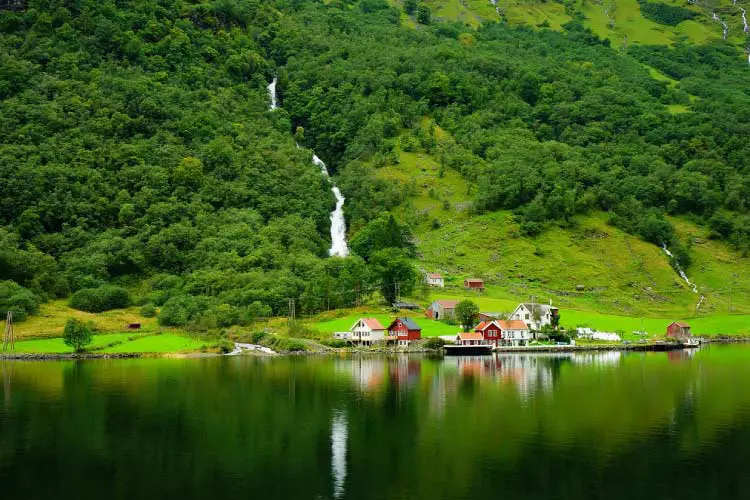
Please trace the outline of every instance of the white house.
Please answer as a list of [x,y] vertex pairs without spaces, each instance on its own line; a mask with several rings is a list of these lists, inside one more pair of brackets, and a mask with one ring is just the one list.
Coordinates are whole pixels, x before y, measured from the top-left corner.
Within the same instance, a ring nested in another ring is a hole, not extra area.
[[441,274],[435,273],[427,273],[427,282],[430,286],[437,287],[444,287],[444,280]]
[[526,323],[520,320],[497,320],[496,322],[501,330],[501,341],[503,345],[516,346],[526,346],[532,339],[532,334]]
[[527,303],[520,303],[509,316],[509,320],[519,320],[524,322],[530,330],[539,331],[543,326],[555,324],[554,318],[559,314],[558,308],[551,305],[551,300],[549,304]]
[[371,345],[375,342],[382,342],[386,340],[385,328],[376,318],[360,318],[350,329],[351,334],[350,341],[361,343],[361,345]]

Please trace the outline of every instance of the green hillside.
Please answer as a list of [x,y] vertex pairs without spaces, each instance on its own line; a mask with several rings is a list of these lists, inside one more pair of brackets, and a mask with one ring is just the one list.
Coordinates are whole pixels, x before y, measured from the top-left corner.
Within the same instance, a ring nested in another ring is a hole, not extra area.
[[[750,97],[737,8],[727,2],[712,6],[729,27],[729,40],[721,40],[720,24],[707,17],[708,7],[671,2],[519,2],[441,1],[339,0],[335,1],[241,0],[29,0],[21,10],[0,12],[0,311],[35,324],[50,301],[99,315],[115,308],[150,317],[160,326],[215,333],[239,325],[252,329],[259,319],[292,313],[302,316],[421,294],[421,271],[443,271],[455,285],[468,276],[482,276],[491,286],[485,300],[517,301],[534,294],[583,313],[691,318],[702,293],[701,316],[750,312],[748,257],[750,250]],[[331,216],[336,202],[331,181],[343,192],[351,256],[329,257]],[[695,294],[675,272],[683,267],[701,292]],[[275,80],[279,107],[271,110],[267,85]],[[328,165],[329,179],[312,160],[313,150]]]

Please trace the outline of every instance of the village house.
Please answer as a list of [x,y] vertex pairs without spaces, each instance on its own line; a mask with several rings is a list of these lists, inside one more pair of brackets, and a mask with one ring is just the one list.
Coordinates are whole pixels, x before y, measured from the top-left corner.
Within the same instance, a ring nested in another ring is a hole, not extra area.
[[532,340],[532,336],[531,332],[525,323],[519,320],[499,320],[495,322],[500,326],[502,345],[515,347],[528,345],[529,341]]
[[524,322],[530,330],[538,331],[544,326],[556,324],[556,318],[559,314],[558,308],[553,306],[550,300],[550,304],[526,303],[519,304],[509,316],[509,320],[519,320]]
[[474,331],[482,336],[486,343],[498,346],[502,336],[500,327],[497,322],[493,320],[494,321],[484,321],[480,323],[475,327]]
[[674,338],[680,340],[686,340],[692,337],[691,329],[689,325],[685,323],[681,322],[674,322],[669,325],[668,326],[666,331],[667,337]]
[[441,288],[445,286],[443,276],[437,273],[428,273],[427,276],[427,283],[431,286],[437,287],[441,287]]
[[482,279],[470,278],[464,280],[464,289],[482,292],[484,291],[484,282]]
[[498,346],[520,346],[527,345],[531,338],[531,333],[525,323],[519,320],[493,320],[482,322],[475,327],[475,332],[480,333],[483,337],[486,343]]
[[457,300],[437,300],[431,303],[424,315],[429,319],[440,320],[453,318],[455,313],[455,309],[458,302]]
[[421,328],[413,319],[404,317],[406,318],[396,318],[388,327],[389,336],[395,338],[398,346],[404,347],[408,346],[410,342],[422,339],[421,338]]
[[473,332],[462,332],[457,335],[455,340],[456,344],[466,346],[470,346],[487,345],[481,333]]
[[383,342],[387,340],[385,333],[386,329],[376,318],[360,318],[350,329],[351,336],[349,340],[353,342],[358,343],[365,346],[369,346],[376,342]]

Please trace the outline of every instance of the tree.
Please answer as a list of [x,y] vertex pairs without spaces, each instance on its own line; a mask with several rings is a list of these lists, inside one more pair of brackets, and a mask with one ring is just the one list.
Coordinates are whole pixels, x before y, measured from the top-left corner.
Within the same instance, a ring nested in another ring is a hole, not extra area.
[[457,303],[455,310],[455,315],[464,330],[467,331],[474,325],[474,322],[479,313],[479,308],[472,300],[465,300]]
[[70,318],[66,323],[64,329],[63,337],[65,345],[73,348],[76,353],[82,352],[86,346],[92,342],[92,333],[88,324],[79,320]]
[[372,255],[370,265],[370,271],[375,279],[379,284],[381,293],[387,304],[391,304],[397,300],[396,289],[397,285],[400,294],[407,295],[412,292],[418,275],[411,262],[408,256],[403,250],[395,248],[389,248],[379,251]]
[[417,0],[404,0],[404,10],[407,14],[412,15],[416,12],[417,8]]
[[431,13],[430,8],[426,5],[423,4],[418,6],[417,13],[417,21],[422,24],[430,24],[431,20]]

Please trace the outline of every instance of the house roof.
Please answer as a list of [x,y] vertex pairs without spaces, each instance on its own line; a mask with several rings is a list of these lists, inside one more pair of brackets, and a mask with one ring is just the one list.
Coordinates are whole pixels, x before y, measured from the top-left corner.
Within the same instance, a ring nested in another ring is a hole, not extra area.
[[352,326],[352,331],[360,321],[364,322],[366,326],[367,326],[372,330],[385,330],[385,327],[375,318],[361,318]]
[[501,330],[524,330],[528,329],[527,325],[523,321],[519,320],[500,320],[496,322],[500,326]]
[[533,314],[543,315],[553,310],[558,310],[558,308],[548,304],[530,303],[522,303],[522,305],[527,309]]
[[465,280],[465,282],[470,283],[484,283],[483,279],[469,278]]
[[435,273],[429,273],[428,276],[429,278],[434,279],[441,279],[443,278],[441,274]]
[[493,323],[497,324],[493,321],[482,321],[475,327],[475,331],[483,331],[493,324]]
[[394,326],[396,322],[400,320],[409,330],[420,330],[421,332],[421,328],[413,319],[406,317],[396,318],[388,327],[389,330]]
[[501,316],[502,314],[503,313],[495,312],[480,312],[479,315],[482,316],[494,318],[497,318]]
[[437,300],[432,303],[436,303],[447,309],[455,309],[455,308],[459,301],[457,300]]
[[690,325],[686,323],[682,322],[674,322],[669,325],[669,326],[674,325],[676,325],[682,328],[690,328]]
[[462,332],[458,334],[457,338],[460,340],[484,340],[484,338],[480,333],[476,332]]

